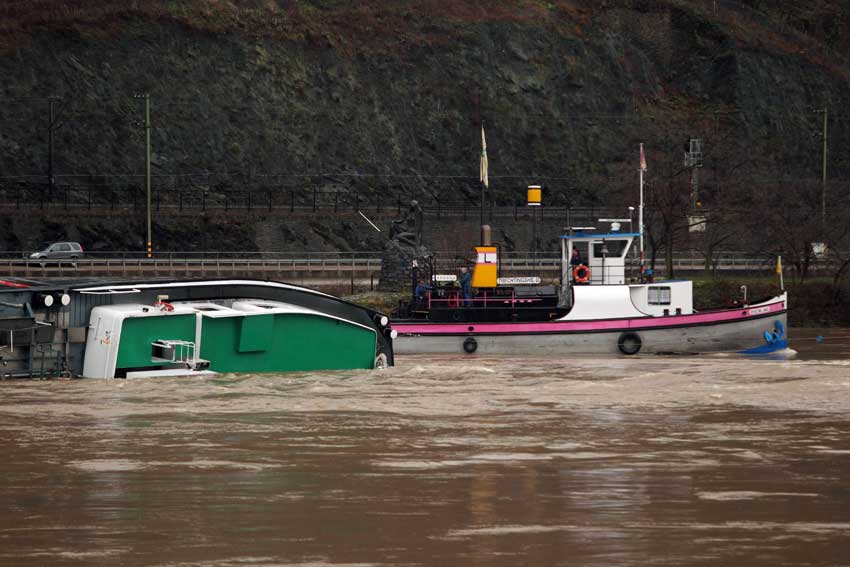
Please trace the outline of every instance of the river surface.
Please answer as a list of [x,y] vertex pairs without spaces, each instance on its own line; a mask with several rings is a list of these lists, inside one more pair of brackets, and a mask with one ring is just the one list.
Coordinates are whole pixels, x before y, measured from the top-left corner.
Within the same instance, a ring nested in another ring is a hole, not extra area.
[[795,359],[756,360],[733,357],[539,358],[454,356],[401,358],[386,371],[123,380],[13,381],[0,383],[0,565],[405,566],[409,565],[756,566],[836,566],[850,562],[850,331],[792,332]]

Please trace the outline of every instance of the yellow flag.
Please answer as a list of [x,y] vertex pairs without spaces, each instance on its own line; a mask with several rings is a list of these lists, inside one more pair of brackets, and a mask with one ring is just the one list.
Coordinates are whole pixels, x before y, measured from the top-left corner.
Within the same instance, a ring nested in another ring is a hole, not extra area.
[[781,255],[777,258],[776,269],[776,274],[781,276],[782,272]]

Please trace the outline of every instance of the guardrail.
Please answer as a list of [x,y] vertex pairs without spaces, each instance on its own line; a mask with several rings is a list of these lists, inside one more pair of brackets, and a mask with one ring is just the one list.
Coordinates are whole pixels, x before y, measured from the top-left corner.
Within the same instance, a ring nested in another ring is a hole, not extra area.
[[[125,251],[105,253],[86,253],[82,259],[35,259],[24,257],[18,252],[7,252],[0,259],[0,273],[10,276],[71,276],[75,275],[96,276],[162,275],[185,276],[250,274],[269,277],[281,274],[353,274],[365,276],[378,275],[381,269],[381,254],[377,252],[353,252],[347,253],[325,252],[297,253],[263,252],[159,252],[149,259],[144,252]],[[500,265],[504,272],[546,272],[556,274],[562,269],[559,255],[520,252],[503,252]],[[715,264],[717,270],[759,271],[773,269],[775,264],[771,258],[758,258],[739,252],[730,252],[717,256]],[[701,271],[705,269],[705,259],[696,254],[674,256],[673,269],[681,271]],[[454,272],[466,263],[466,255],[460,252],[436,255],[438,271]],[[655,272],[664,274],[664,260],[658,258]],[[626,267],[634,269],[638,266],[636,258],[628,258]]]
[[[223,252],[207,251],[155,251],[149,259],[145,251],[84,251],[82,259],[91,260],[119,260],[123,259],[142,260],[183,261],[187,259],[224,261],[256,259],[267,260],[287,260],[302,258],[313,260],[362,259],[379,258],[382,254],[376,251],[354,252],[294,252],[248,251]],[[33,251],[6,251],[0,253],[0,261],[12,260],[38,262],[43,260],[29,258]],[[66,261],[69,259],[60,259]]]
[[80,274],[85,275],[112,275],[182,273],[187,275],[248,273],[263,274],[302,272],[321,272],[325,273],[344,272],[374,273],[380,271],[381,258],[279,258],[275,259],[263,258],[238,258],[234,257],[202,258],[102,258],[84,257],[77,259],[0,259],[0,270],[9,275],[29,274],[60,275]]

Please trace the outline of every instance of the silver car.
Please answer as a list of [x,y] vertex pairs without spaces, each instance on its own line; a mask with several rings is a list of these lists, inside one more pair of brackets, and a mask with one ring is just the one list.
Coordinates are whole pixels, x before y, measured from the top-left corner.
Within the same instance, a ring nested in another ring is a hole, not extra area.
[[58,242],[47,245],[43,250],[35,252],[29,256],[33,259],[76,259],[84,256],[84,252],[82,246],[76,242]]

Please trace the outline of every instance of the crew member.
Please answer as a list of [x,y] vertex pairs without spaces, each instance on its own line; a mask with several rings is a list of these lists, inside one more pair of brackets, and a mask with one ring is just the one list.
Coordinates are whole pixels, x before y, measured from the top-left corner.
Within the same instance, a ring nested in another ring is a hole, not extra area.
[[584,283],[577,278],[577,266],[585,266],[580,252],[578,248],[574,244],[572,251],[572,253],[570,261],[570,265],[572,269],[573,277],[573,283]]
[[471,300],[471,274],[466,266],[461,268],[461,275],[460,279],[461,293],[463,297],[465,307],[470,307],[472,303]]
[[417,301],[418,302],[424,301],[428,292],[432,289],[432,286],[425,284],[423,280],[418,280],[417,284],[414,291],[414,294]]
[[573,246],[571,258],[570,262],[570,266],[577,266],[583,264],[583,261],[579,250],[577,246]]

